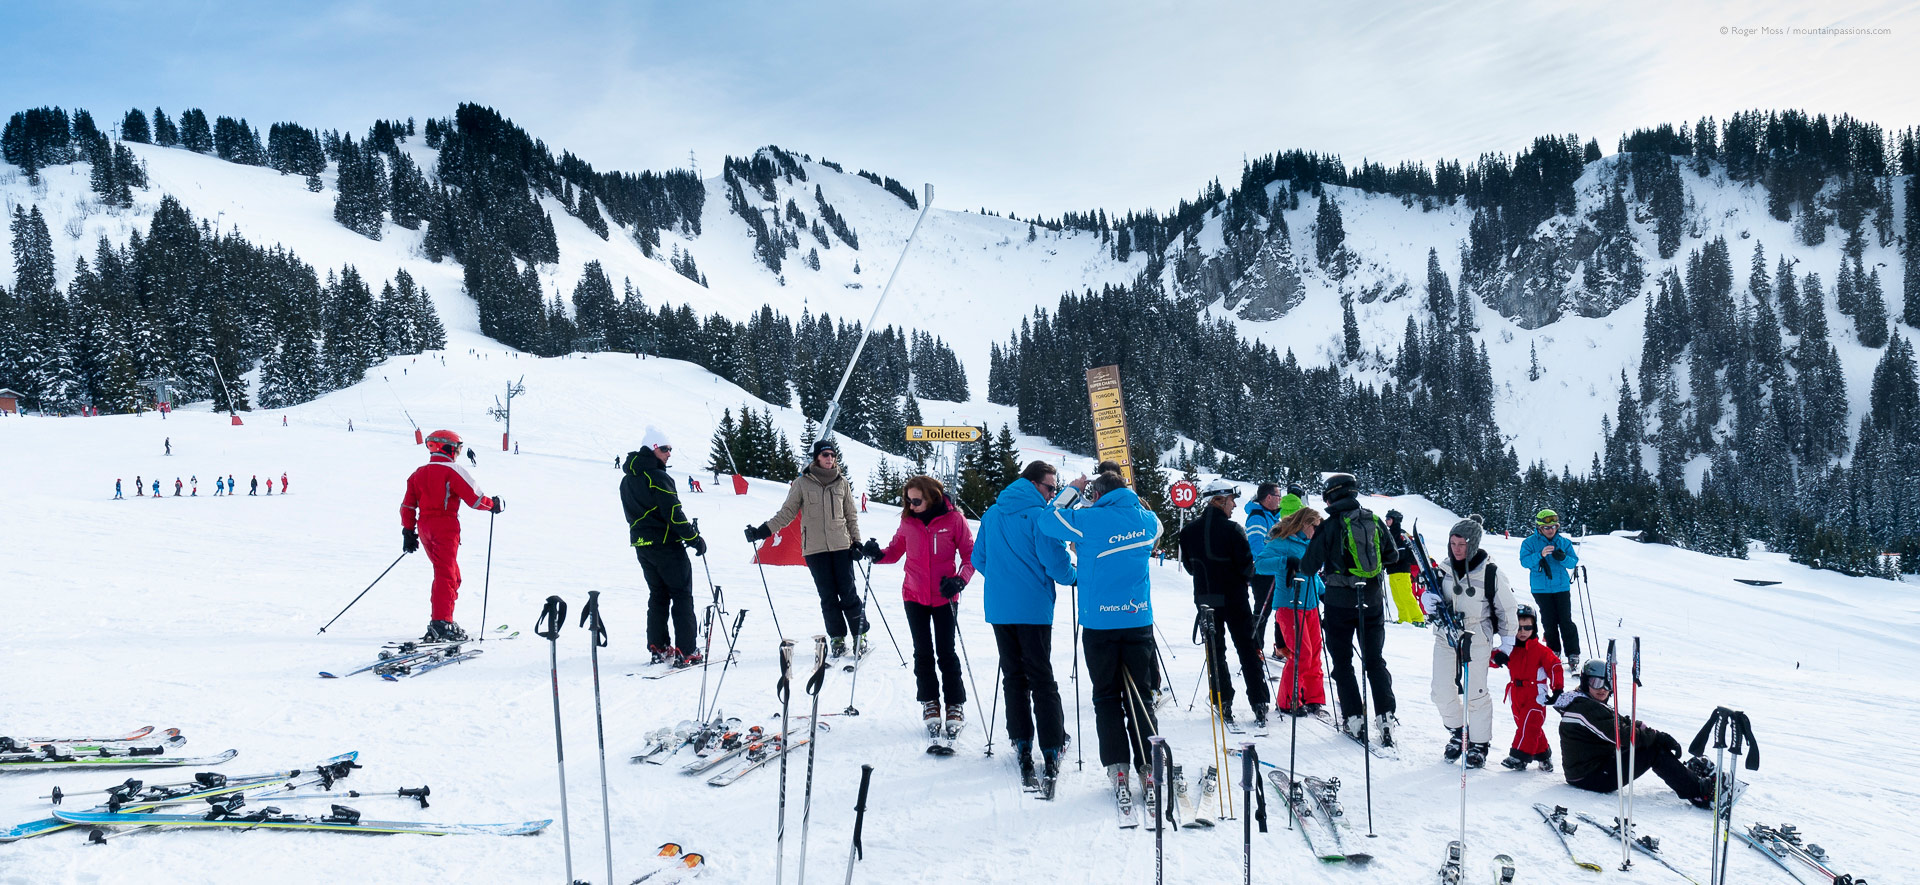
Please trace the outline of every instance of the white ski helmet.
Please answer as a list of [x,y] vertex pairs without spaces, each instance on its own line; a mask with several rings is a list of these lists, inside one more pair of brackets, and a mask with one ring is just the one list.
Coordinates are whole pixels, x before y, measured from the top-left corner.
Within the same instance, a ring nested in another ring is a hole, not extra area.
[[1221,477],[1207,482],[1200,492],[1199,498],[1204,501],[1220,496],[1238,498],[1240,493],[1237,485]]

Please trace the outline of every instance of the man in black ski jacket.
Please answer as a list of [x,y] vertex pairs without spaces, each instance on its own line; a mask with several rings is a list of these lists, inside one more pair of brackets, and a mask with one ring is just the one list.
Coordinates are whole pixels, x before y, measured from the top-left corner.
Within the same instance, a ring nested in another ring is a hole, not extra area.
[[[1383,520],[1359,504],[1357,480],[1351,474],[1334,474],[1328,481],[1322,496],[1329,516],[1309,543],[1297,573],[1304,576],[1321,575],[1326,586],[1322,597],[1324,642],[1330,655],[1345,732],[1357,739],[1365,739],[1367,723],[1364,704],[1352,659],[1357,642],[1375,705],[1374,727],[1379,744],[1392,746],[1397,720],[1391,676],[1384,662],[1385,569],[1397,563],[1400,553]],[[1353,554],[1356,549],[1374,549],[1381,569],[1378,574],[1357,577]]]
[[1230,633],[1240,662],[1249,702],[1257,722],[1265,723],[1270,699],[1259,642],[1254,633],[1254,611],[1248,595],[1253,558],[1244,530],[1231,519],[1239,491],[1232,483],[1218,479],[1208,483],[1201,495],[1202,514],[1179,533],[1182,566],[1193,578],[1196,605],[1213,608],[1213,626],[1207,640],[1213,677],[1211,684],[1223,721],[1233,722],[1232,707],[1235,694],[1226,657],[1225,639]]
[[[707,543],[684,514],[674,481],[665,467],[674,450],[663,433],[649,425],[641,449],[628,454],[619,491],[629,530],[629,536],[649,588],[648,617],[648,643],[655,662],[671,661],[677,668],[700,663],[691,566],[686,550],[690,545],[697,555],[705,556]],[[673,642],[669,645],[668,622],[670,613],[673,624]]]
[[1615,734],[1620,738],[1619,751],[1623,765],[1630,732],[1633,745],[1634,779],[1652,769],[1677,795],[1699,808],[1712,808],[1711,764],[1702,756],[1682,763],[1682,746],[1675,737],[1618,714],[1608,704],[1612,688],[1606,660],[1590,659],[1582,665],[1577,689],[1564,692],[1553,704],[1562,717],[1559,727],[1564,778],[1569,785],[1599,793],[1614,793],[1619,787]]

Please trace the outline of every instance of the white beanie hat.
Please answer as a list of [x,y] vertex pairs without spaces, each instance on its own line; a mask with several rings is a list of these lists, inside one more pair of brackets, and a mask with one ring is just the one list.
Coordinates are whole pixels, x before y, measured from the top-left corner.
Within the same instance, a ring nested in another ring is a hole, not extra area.
[[653,425],[647,425],[641,444],[643,448],[652,449],[662,446],[672,446],[665,434]]

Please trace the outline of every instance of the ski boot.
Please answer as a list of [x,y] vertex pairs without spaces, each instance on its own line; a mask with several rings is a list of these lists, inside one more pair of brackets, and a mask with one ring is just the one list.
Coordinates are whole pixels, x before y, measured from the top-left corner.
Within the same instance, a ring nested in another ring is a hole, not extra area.
[[928,701],[923,703],[923,725],[931,738],[938,735],[941,718],[941,707],[939,701]]
[[1551,772],[1555,771],[1551,751],[1549,750],[1534,755],[1533,759],[1539,766],[1542,771]]
[[1019,741],[1014,743],[1021,780],[1024,789],[1035,790],[1040,786],[1032,753],[1032,745],[1030,741]]
[[659,664],[665,662],[671,662],[673,659],[673,651],[670,647],[650,644],[648,647],[650,654],[650,664]]
[[1394,747],[1396,743],[1396,734],[1399,723],[1394,713],[1385,713],[1375,717],[1373,725],[1376,733],[1378,743],[1383,747]]
[[703,661],[703,655],[697,650],[683,652],[675,649],[672,665],[673,669],[684,669],[700,665]]
[[1043,768],[1039,786],[1041,798],[1051,801],[1054,797],[1060,765],[1061,748],[1043,748],[1042,753]]
[[948,703],[946,707],[945,716],[945,736],[951,742],[963,729],[965,723],[964,704]]
[[1268,705],[1255,703],[1252,707],[1254,718],[1254,723],[1257,729],[1265,730],[1268,726]]
[[852,652],[856,658],[863,657],[868,653],[870,647],[867,633],[863,632],[853,641]]
[[1355,739],[1365,741],[1367,734],[1367,729],[1365,717],[1360,715],[1351,715],[1346,718],[1344,729],[1345,733]]
[[455,623],[451,621],[433,620],[429,624],[426,633],[421,640],[427,642],[462,642],[468,640],[468,635]]
[[847,640],[843,637],[832,637],[830,644],[829,657],[837,659],[843,657],[847,652]]
[[1444,749],[1444,760],[1449,763],[1458,761],[1463,752],[1462,739],[1462,728],[1453,728],[1449,730],[1450,735]]
[[1480,768],[1484,766],[1490,747],[1489,742],[1470,742],[1467,749],[1465,762],[1468,768]]
[[1579,653],[1568,653],[1566,660],[1566,666],[1568,674],[1578,674],[1582,658]]
[[1516,749],[1510,751],[1509,755],[1501,761],[1501,765],[1508,770],[1519,771],[1524,771],[1529,763],[1535,757],[1520,752]]

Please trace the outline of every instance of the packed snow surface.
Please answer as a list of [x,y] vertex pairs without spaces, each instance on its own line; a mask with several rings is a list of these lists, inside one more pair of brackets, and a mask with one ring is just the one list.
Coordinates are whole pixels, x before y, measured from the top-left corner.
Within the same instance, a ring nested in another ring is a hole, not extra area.
[[[201,407],[145,416],[0,419],[7,614],[0,622],[0,734],[117,732],[148,724],[183,729],[196,756],[236,747],[230,774],[298,767],[352,749],[365,767],[341,786],[370,792],[431,784],[432,807],[386,797],[344,800],[370,818],[487,822],[555,818],[539,836],[381,836],[226,830],[140,833],[92,847],[74,830],[0,847],[0,883],[558,881],[563,865],[548,646],[531,628],[549,593],[567,599],[574,617],[557,642],[575,876],[598,883],[605,875],[588,633],[574,625],[589,591],[600,591],[611,642],[600,653],[616,881],[655,870],[654,847],[672,840],[708,857],[707,882],[773,881],[779,768],[770,765],[723,789],[680,773],[684,752],[663,766],[629,764],[645,732],[694,717],[702,676],[644,680],[646,587],[625,535],[614,463],[654,423],[675,442],[674,474],[708,486],[683,498],[713,542],[695,573],[695,601],[709,603],[708,570],[731,611],[747,610],[738,658],[715,703],[747,725],[777,726],[775,620],[799,644],[802,667],[821,623],[811,582],[800,568],[752,566],[741,528],[773,514],[784,487],[756,480],[738,497],[702,468],[715,419],[745,393],[686,363],[605,355],[548,360],[461,351],[392,359],[358,385],[284,412],[250,412],[239,427]],[[1605,535],[1580,538],[1600,636],[1645,644],[1641,717],[1687,742],[1716,704],[1748,711],[1764,752],[1735,822],[1795,823],[1846,871],[1882,883],[1920,874],[1905,810],[1920,800],[1913,741],[1920,604],[1905,585],[1808,570],[1769,553],[1736,562]],[[900,566],[872,570],[873,651],[858,676],[857,716],[834,716],[815,744],[807,868],[815,881],[844,878],[860,764],[874,765],[858,882],[1149,881],[1155,864],[1152,829],[1119,830],[1098,762],[1086,680],[1075,686],[1068,588],[1056,607],[1054,661],[1077,735],[1054,803],[1022,793],[992,694],[997,655],[975,582],[959,599],[971,672],[969,722],[951,759],[926,755],[910,668],[902,667],[887,629],[911,655],[900,598]],[[1461,771],[1439,759],[1444,733],[1429,695],[1432,634],[1401,624],[1387,630],[1404,743],[1399,760],[1372,759],[1370,816],[1362,749],[1311,720],[1298,723],[1298,769],[1343,780],[1349,842],[1377,857],[1365,873],[1318,864],[1270,803],[1267,832],[1252,835],[1256,882],[1430,882],[1460,818]],[[425,458],[401,409],[424,428],[460,431],[480,455],[473,475],[508,504],[498,517],[465,511],[459,620],[470,630],[506,624],[519,638],[487,642],[480,658],[399,683],[315,675],[365,662],[384,641],[418,636],[426,623],[429,568],[424,556],[407,556],[324,636],[315,631],[399,555],[398,506],[405,476]],[[1537,801],[1611,818],[1615,799],[1568,788],[1555,773],[1467,772],[1468,872],[1481,882],[1493,853],[1513,854],[1523,882],[1586,882],[1529,806]],[[1201,670],[1189,581],[1172,561],[1152,570],[1173,701],[1161,710],[1162,730],[1192,777],[1214,753],[1204,703],[1188,708]],[[1166,882],[1238,881],[1243,799],[1233,796],[1234,821],[1165,835]],[[1678,866],[1705,882],[1710,820],[1646,777],[1635,814]],[[174,781],[177,771],[0,773],[0,826],[46,816],[49,788],[100,789],[128,776]],[[1573,843],[1611,879],[1667,883],[1674,875],[1643,858],[1617,874],[1619,846],[1584,826]],[[786,876],[797,876],[808,760],[795,757],[787,783]],[[1369,500],[1377,512],[1397,506],[1438,546],[1455,517],[1419,498]],[[518,455],[500,453],[492,397],[524,373],[527,394],[513,401]],[[287,473],[288,494],[212,498],[214,476],[277,478]],[[1759,852],[1733,846],[1732,881],[1789,883]],[[822,713],[847,708],[854,680],[834,666],[818,699]],[[1283,722],[1255,741],[1263,758],[1286,764],[1291,733]],[[861,530],[885,542],[899,516],[875,503]],[[1518,538],[1488,537],[1484,546],[1516,577]],[[1495,675],[1495,758],[1514,733]],[[877,453],[848,444],[854,478],[863,486]],[[131,496],[134,476],[162,480],[164,500]],[[172,497],[174,477],[198,477],[198,497]],[[777,409],[774,418],[797,441],[801,416]],[[1060,460],[1044,440],[1022,439],[1030,454]],[[985,421],[986,407],[941,406]],[[286,808],[323,814],[324,801]],[[795,715],[811,702],[796,688]]]

